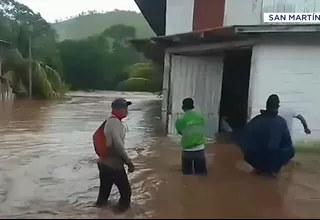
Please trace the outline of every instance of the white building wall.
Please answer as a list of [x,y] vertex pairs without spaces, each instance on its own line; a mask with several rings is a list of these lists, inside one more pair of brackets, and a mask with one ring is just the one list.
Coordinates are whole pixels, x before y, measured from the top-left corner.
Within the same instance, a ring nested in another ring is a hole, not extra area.
[[175,126],[175,122],[183,113],[182,108],[182,99],[189,97],[194,98],[196,110],[198,110],[208,118],[208,123],[206,131],[208,137],[213,138],[216,132],[218,131],[219,117],[218,113],[219,109],[221,94],[223,63],[223,57],[198,57],[176,56],[171,56],[171,88],[169,98],[172,104],[169,108],[170,109],[168,129],[169,134],[176,134]]
[[166,35],[170,35],[188,32],[191,32],[193,28],[193,22],[194,4],[194,0],[167,0],[166,19]]
[[296,118],[294,121],[293,136],[293,140],[320,139],[320,116],[319,112],[320,104],[320,64],[319,60],[320,56],[320,45],[315,45],[311,44],[307,45],[301,45],[292,43],[282,44],[277,44],[264,44],[255,46],[253,50],[251,73],[250,92],[251,106],[252,104],[251,115],[252,117],[258,114],[260,109],[264,109],[268,96],[274,93],[279,95],[282,106],[292,107],[296,112],[301,114],[305,117],[312,132],[311,136],[307,137],[304,133],[301,123]]
[[247,0],[243,1],[235,0],[225,0],[225,5],[224,26],[241,25],[253,25],[260,24],[261,22],[261,12],[262,4],[263,0]]
[[225,7],[224,26],[239,25],[254,25],[263,24],[263,13],[282,12],[295,12],[299,13],[306,12],[320,12],[320,0],[241,0],[226,0]]

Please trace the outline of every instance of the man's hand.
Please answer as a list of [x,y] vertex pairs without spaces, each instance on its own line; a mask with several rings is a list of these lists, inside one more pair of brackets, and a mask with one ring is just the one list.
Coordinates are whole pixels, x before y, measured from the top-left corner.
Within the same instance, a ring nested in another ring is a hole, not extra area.
[[306,121],[302,115],[300,114],[299,114],[295,117],[300,120],[304,128],[304,130],[307,135],[310,134],[311,134],[311,133],[310,129],[309,129]]
[[133,164],[132,163],[128,165],[128,172],[130,173],[134,172],[135,168]]
[[311,130],[309,128],[305,128],[304,130],[307,135],[311,134]]

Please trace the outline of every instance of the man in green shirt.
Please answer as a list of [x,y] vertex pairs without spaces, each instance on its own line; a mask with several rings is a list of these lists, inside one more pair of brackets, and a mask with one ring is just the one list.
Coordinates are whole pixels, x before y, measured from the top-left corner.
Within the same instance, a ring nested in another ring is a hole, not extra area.
[[206,161],[205,156],[204,147],[205,149],[205,121],[204,117],[200,114],[194,111],[194,102],[192,98],[185,98],[182,103],[182,108],[184,112],[185,112],[183,116],[176,121],[176,129],[180,135],[182,135],[181,143],[182,149],[182,173],[185,175],[190,175],[194,174],[199,175],[207,175]]

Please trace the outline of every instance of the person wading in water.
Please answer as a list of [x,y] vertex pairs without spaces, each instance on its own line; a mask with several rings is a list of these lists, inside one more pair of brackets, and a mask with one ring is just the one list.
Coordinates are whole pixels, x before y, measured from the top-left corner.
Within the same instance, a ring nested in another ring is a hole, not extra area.
[[290,134],[286,121],[282,117],[278,115],[278,111],[280,104],[279,97],[273,93],[268,99],[266,105],[266,110],[261,110],[261,114],[256,116],[248,123],[246,128],[244,145],[242,147],[245,161],[251,165],[255,169],[253,173],[260,174],[264,174],[272,176],[276,176],[280,172],[281,168],[285,165],[294,157],[295,153]]
[[182,173],[185,175],[195,174],[200,175],[207,175],[207,171],[205,155],[205,121],[204,117],[200,114],[194,111],[194,101],[190,98],[185,98],[182,103],[182,108],[184,112],[185,112],[183,116],[176,121],[176,129],[181,136],[182,134],[181,144],[183,149],[182,154]]
[[128,167],[128,172],[134,172],[134,166],[132,162],[128,156],[125,150],[124,144],[124,140],[126,131],[125,127],[121,120],[127,116],[128,112],[128,108],[132,103],[127,101],[122,98],[118,98],[112,102],[112,116],[106,120],[103,130],[105,137],[105,147],[107,148],[107,152],[102,156],[99,157],[98,161],[98,165],[100,181],[100,188],[98,198],[95,204],[99,207],[106,205],[112,188],[113,184],[116,185],[120,193],[120,198],[115,211],[125,212],[130,206],[131,200],[131,188],[126,172],[124,168],[125,163]]

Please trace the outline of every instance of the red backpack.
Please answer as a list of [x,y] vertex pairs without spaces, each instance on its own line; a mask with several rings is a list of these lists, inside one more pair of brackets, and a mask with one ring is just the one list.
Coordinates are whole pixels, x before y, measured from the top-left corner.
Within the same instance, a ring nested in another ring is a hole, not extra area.
[[104,121],[94,133],[93,136],[93,142],[95,153],[101,158],[103,158],[107,156],[108,152],[108,147],[106,143],[107,139],[107,138],[104,133],[104,128],[106,123],[108,119],[116,117],[112,116],[111,117]]

